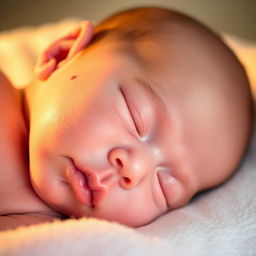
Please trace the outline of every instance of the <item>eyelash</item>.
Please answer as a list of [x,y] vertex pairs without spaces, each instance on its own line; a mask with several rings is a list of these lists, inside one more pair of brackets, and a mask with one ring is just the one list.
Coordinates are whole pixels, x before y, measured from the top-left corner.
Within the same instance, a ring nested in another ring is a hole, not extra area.
[[[131,111],[131,108],[127,101],[126,97],[124,93],[120,87],[120,89],[121,93],[124,99],[127,106],[129,112],[134,124],[136,130],[139,136],[142,136],[144,128],[143,122],[137,110],[133,111]],[[140,122],[140,124],[137,123]]]

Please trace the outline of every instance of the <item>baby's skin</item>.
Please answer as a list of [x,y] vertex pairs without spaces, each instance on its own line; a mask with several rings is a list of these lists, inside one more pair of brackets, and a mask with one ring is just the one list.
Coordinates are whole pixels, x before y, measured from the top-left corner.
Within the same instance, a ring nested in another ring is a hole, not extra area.
[[171,39],[164,36],[158,40],[140,40],[133,44],[128,40],[100,39],[101,31],[114,30],[123,24],[128,24],[125,19],[130,19],[132,28],[134,17],[131,19],[129,12],[120,14],[121,18],[115,18],[96,27],[95,34],[92,23],[84,21],[73,31],[54,42],[39,56],[33,80],[23,89],[16,89],[2,72],[0,78],[1,125],[0,130],[1,151],[0,160],[1,165],[0,194],[0,229],[8,229],[23,225],[28,225],[70,217],[93,217],[114,221],[134,227],[142,226],[149,223],[166,212],[186,205],[197,192],[216,186],[223,182],[234,172],[244,153],[250,137],[252,120],[251,97],[247,79],[243,69],[231,51],[210,31],[180,14],[160,8],[142,8],[134,11],[136,16],[156,31],[160,28],[152,21],[152,17],[162,17],[167,13],[176,25],[165,26],[176,35]]

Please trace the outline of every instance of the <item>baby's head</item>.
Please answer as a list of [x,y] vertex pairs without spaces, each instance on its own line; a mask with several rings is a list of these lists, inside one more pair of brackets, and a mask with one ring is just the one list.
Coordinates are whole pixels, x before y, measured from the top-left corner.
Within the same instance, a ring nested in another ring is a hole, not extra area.
[[[32,83],[25,91],[28,106],[30,129],[30,165],[31,179],[34,189],[42,199],[54,209],[66,215],[78,217],[87,216],[107,219],[133,226],[140,226],[148,223],[165,212],[186,205],[197,192],[216,186],[225,181],[236,169],[246,149],[252,131],[252,100],[245,71],[234,55],[214,33],[193,19],[173,11],[159,8],[138,8],[120,13],[105,20],[97,26],[94,38],[90,45],[73,58],[65,61],[67,51],[61,58],[56,56],[56,61],[65,60],[56,70],[52,71],[45,81]],[[89,186],[91,191],[85,188]]]

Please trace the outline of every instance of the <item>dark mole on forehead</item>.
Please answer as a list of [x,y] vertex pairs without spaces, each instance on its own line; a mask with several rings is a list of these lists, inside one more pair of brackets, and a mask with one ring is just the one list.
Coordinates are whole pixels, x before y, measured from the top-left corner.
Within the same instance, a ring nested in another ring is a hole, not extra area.
[[77,75],[72,75],[70,78],[70,80],[73,80],[77,78]]

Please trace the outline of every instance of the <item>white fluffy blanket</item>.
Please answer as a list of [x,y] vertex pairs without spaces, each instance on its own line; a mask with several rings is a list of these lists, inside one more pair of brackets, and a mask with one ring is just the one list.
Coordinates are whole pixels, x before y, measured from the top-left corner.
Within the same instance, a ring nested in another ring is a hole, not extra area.
[[[170,212],[159,218],[154,222],[146,226],[136,229],[129,228],[119,224],[95,219],[68,220],[63,222],[59,221],[49,224],[43,224],[26,227],[21,227],[15,230],[0,232],[0,255],[6,256],[11,255],[50,255],[79,255],[90,255],[95,256],[106,255],[176,255],[203,256],[207,255],[236,256],[256,256],[256,250],[256,136],[242,164],[233,177],[223,185],[210,191],[203,193],[195,198],[190,204],[183,208]],[[21,86],[30,79],[35,56],[53,36],[57,36],[72,27],[77,21],[71,20],[66,20],[55,24],[50,24],[37,28],[25,28],[3,33],[0,37],[0,68],[7,72],[12,81]],[[256,71],[256,44],[252,44],[227,36],[227,40],[237,53],[245,65],[253,85],[255,85]],[[14,62],[12,52],[18,55]]]

